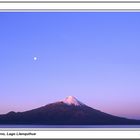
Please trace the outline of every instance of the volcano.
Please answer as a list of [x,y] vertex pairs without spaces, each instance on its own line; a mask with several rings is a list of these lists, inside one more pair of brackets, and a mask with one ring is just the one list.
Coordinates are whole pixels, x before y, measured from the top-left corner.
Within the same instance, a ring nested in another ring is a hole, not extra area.
[[54,103],[48,104],[39,108],[23,112],[14,112],[12,111],[6,114],[0,115],[0,124],[16,124],[35,125],[140,125],[140,120],[127,119],[127,118],[120,117],[109,114],[103,112],[90,107],[81,102],[74,97],[72,96],[70,96],[66,98],[65,99]]

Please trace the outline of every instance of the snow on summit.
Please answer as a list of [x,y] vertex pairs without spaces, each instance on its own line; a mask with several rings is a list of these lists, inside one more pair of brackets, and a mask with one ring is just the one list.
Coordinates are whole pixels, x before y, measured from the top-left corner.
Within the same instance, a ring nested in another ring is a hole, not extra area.
[[73,96],[69,96],[62,101],[62,102],[68,105],[73,105],[78,106],[85,105],[79,101],[74,97]]

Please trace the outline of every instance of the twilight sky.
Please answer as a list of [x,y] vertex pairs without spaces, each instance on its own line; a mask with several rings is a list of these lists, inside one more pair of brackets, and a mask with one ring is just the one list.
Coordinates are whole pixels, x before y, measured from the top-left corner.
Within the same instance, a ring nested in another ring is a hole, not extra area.
[[82,13],[63,12],[58,13],[54,12],[22,13],[5,13],[1,12],[0,15],[0,115],[12,111],[24,111],[39,107],[55,101],[61,100],[70,95],[74,96],[82,102],[96,109],[115,115],[131,118],[140,119],[140,13],[118,12],[119,13],[108,12],[104,13],[100,12],[88,12]]

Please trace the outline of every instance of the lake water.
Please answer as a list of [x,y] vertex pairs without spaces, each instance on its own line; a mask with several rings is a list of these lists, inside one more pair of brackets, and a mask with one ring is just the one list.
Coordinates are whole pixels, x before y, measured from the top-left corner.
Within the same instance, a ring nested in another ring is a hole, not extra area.
[[140,128],[140,125],[0,125],[0,128]]

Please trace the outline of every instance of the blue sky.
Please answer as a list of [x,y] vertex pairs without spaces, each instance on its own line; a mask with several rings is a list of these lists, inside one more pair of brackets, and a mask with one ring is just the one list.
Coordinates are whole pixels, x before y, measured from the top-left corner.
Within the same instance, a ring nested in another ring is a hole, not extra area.
[[[132,118],[140,119],[140,113],[139,109],[140,103],[140,52],[140,13],[120,12],[74,12],[36,12],[8,13],[0,12],[0,78],[0,93],[1,97],[0,106],[0,113],[6,113],[12,110],[17,111],[23,111],[35,108],[53,102],[60,100],[70,95],[77,97],[79,100],[92,107],[112,114]],[[34,61],[33,57],[37,57],[37,61]]]

